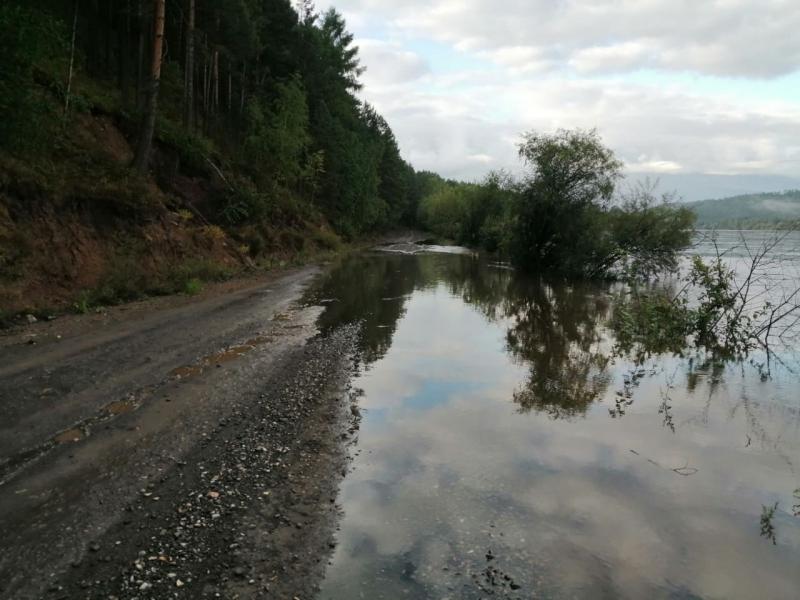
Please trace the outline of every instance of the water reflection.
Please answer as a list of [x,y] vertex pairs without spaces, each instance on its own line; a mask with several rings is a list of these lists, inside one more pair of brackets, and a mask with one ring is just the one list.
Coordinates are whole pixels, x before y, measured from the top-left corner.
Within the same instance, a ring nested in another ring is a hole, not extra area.
[[[800,586],[800,520],[792,516],[793,492],[800,484],[794,463],[800,452],[800,413],[797,378],[785,371],[763,381],[754,367],[679,356],[624,357],[618,353],[608,325],[615,295],[613,290],[525,280],[472,256],[430,255],[399,256],[374,253],[347,260],[316,293],[316,300],[331,300],[319,323],[324,333],[345,322],[363,322],[362,370],[355,384],[365,392],[359,403],[364,410],[358,455],[339,495],[344,510],[339,542],[320,598],[499,598],[562,597],[592,598],[795,597]],[[778,504],[770,520],[776,543],[761,539],[762,507]]]

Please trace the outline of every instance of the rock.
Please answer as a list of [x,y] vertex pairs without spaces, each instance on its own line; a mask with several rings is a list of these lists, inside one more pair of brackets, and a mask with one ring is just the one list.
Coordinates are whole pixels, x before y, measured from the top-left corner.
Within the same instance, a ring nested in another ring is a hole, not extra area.
[[234,575],[238,576],[236,577],[244,578],[246,574],[246,570],[242,567],[235,567],[233,571]]
[[37,322],[38,320],[35,316],[31,314],[27,314],[25,317],[25,318],[29,324],[32,324]]

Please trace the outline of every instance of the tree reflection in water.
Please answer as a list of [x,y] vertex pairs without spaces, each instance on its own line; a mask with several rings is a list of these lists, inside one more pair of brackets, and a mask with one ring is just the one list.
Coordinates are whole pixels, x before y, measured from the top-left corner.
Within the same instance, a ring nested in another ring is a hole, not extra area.
[[[572,283],[527,277],[472,255],[417,254],[413,256],[376,252],[346,258],[312,295],[311,301],[328,300],[327,307],[319,321],[323,333],[341,324],[359,322],[362,327],[360,364],[365,368],[386,354],[399,321],[413,292],[441,286],[492,321],[504,325],[506,349],[517,361],[529,367],[528,379],[514,392],[513,399],[520,411],[543,413],[555,419],[580,417],[597,400],[605,395],[612,381],[610,366],[616,361],[625,361],[629,367],[610,413],[613,418],[621,418],[633,402],[635,389],[647,372],[643,367],[649,360],[665,354],[682,354],[686,348],[664,344],[664,339],[639,340],[636,346],[619,343],[615,331],[614,307],[624,300],[625,295],[619,287],[592,283]],[[698,354],[685,359],[685,385],[691,393],[702,380],[711,386],[711,393],[722,381],[727,362]],[[674,431],[669,401],[666,396],[660,407],[665,426]]]
[[[527,375],[511,397],[521,413],[541,413],[552,419],[580,419],[594,403],[607,397],[610,417],[622,419],[634,404],[638,386],[661,372],[665,377],[656,411],[661,425],[674,434],[679,426],[695,423],[708,427],[713,399],[727,396],[715,393],[735,371],[728,368],[730,362],[676,345],[664,334],[652,340],[638,338],[635,345],[625,343],[615,325],[614,308],[627,297],[621,287],[584,283],[570,283],[531,278],[473,256],[425,254],[411,256],[374,252],[349,257],[329,273],[310,299],[313,303],[325,300],[326,308],[318,321],[322,334],[348,322],[361,324],[361,350],[358,365],[365,370],[388,353],[397,328],[416,292],[427,291],[450,294],[502,328],[507,353],[527,369]],[[793,469],[793,460],[781,450],[780,433],[771,432],[760,421],[760,405],[743,394],[729,408],[731,415],[740,410],[746,417],[746,448],[755,443],[776,453]],[[686,388],[682,398],[704,389],[705,400],[687,411],[679,405],[680,421],[673,416],[672,391],[679,387]],[[764,533],[774,541],[772,518],[777,508],[762,514]],[[666,464],[662,466],[686,477],[698,472],[686,462],[685,466]],[[432,340],[448,333],[432,329],[426,333]],[[800,515],[800,489],[791,512]],[[676,365],[672,374],[663,371],[667,363]],[[678,361],[663,360],[669,354],[680,356]],[[609,395],[612,384],[620,386]]]

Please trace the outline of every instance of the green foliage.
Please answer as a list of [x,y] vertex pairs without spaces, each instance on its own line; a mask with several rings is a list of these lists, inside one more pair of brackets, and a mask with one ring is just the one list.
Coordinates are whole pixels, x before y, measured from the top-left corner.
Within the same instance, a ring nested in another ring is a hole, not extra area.
[[466,217],[466,195],[465,186],[448,186],[440,189],[424,198],[420,204],[418,213],[420,222],[431,231],[449,240],[460,241],[463,227],[463,222]]
[[0,146],[14,150],[23,150],[38,146],[45,141],[45,134],[50,128],[46,122],[52,119],[52,105],[42,90],[35,85],[34,78],[36,69],[57,55],[63,44],[64,33],[57,20],[42,11],[14,2],[5,2],[0,7],[0,55],[2,62],[0,73]]
[[[272,219],[293,225],[310,215],[325,215],[339,232],[351,237],[367,230],[415,220],[417,197],[413,170],[402,158],[390,126],[376,111],[356,98],[362,69],[354,39],[341,14],[332,9],[319,16],[310,4],[302,5],[302,20],[288,0],[196,0],[191,105],[187,87],[187,6],[167,2],[164,61],[161,68],[153,166],[157,168],[160,184],[176,174],[213,179],[217,185],[210,205],[200,207],[205,217],[235,228]],[[70,96],[72,113],[109,113],[133,144],[148,84],[150,39],[138,35],[148,30],[151,14],[132,12],[124,4],[112,3],[101,10],[93,5],[63,0],[46,0],[38,11],[19,1],[0,6],[0,46],[4,64],[0,74],[1,142],[4,146],[36,138],[21,131],[50,133],[54,128],[40,128],[37,119],[49,111],[56,115],[65,92],[74,10],[78,6],[74,74]],[[112,165],[104,164],[107,174],[91,172],[98,179],[122,177]]]
[[699,257],[694,257],[689,272],[682,280],[683,286],[677,294],[666,289],[654,287],[642,290],[635,286],[629,299],[620,299],[615,308],[613,324],[619,347],[625,351],[635,350],[643,354],[670,352],[679,353],[685,348],[703,350],[715,357],[726,359],[739,359],[744,357],[758,345],[768,346],[769,340],[761,317],[774,318],[772,303],[768,301],[755,310],[748,295],[749,281],[737,282],[734,271],[719,257],[707,264]]
[[309,117],[305,92],[298,77],[294,77],[287,82],[276,85],[274,102],[268,104],[259,98],[252,98],[248,104],[246,116],[248,125],[248,132],[243,145],[245,160],[257,181],[263,186],[278,185],[296,188],[305,171],[304,161],[306,156],[306,151],[311,141],[309,133]]
[[777,502],[772,505],[766,506],[762,505],[762,513],[760,519],[760,532],[761,536],[771,541],[775,545],[777,544],[775,527],[773,522],[775,514],[779,505]]
[[614,155],[611,150],[605,147],[596,131],[570,130],[562,129],[551,135],[532,132],[524,134],[524,140],[519,149],[519,155],[530,168],[525,186],[539,188],[540,193],[560,198],[562,202],[570,206],[577,207],[610,202],[623,165]]
[[515,184],[510,175],[502,171],[490,173],[481,184],[469,184],[449,182],[422,173],[420,186],[428,190],[428,194],[419,202],[418,219],[421,224],[438,235],[461,244],[483,247],[490,251],[495,251],[505,247],[507,243],[506,227],[509,217],[508,212],[515,195]]
[[677,266],[677,251],[689,246],[691,242],[695,215],[688,208],[674,204],[670,195],[666,194],[659,198],[655,197],[655,184],[648,181],[635,186],[623,196],[621,204],[609,212],[609,227],[613,246],[602,267],[607,269],[609,265],[619,263],[628,279],[650,278],[664,272],[676,271]]
[[187,295],[196,295],[201,292],[203,288],[203,284],[201,280],[197,278],[192,278],[184,282],[183,294],[184,293]]
[[89,291],[83,290],[79,294],[73,306],[74,311],[78,314],[87,314],[91,311],[92,307],[93,297]]
[[614,249],[605,220],[605,210],[613,195],[615,183],[619,178],[622,165],[602,143],[596,132],[558,130],[554,135],[527,134],[519,152],[529,168],[529,172],[521,184],[511,225],[511,258],[518,267],[533,271],[554,271],[573,276],[603,276],[606,268],[604,264]]
[[223,281],[234,275],[232,270],[211,260],[203,259],[190,260],[162,271],[146,266],[143,256],[134,252],[115,256],[106,269],[106,273],[97,288],[81,291],[73,305],[73,310],[80,314],[85,314],[97,307],[115,305],[140,299],[151,296],[180,293],[190,295],[195,295],[202,291],[205,282]]
[[688,246],[691,240],[693,217],[692,212],[671,203],[669,196],[655,197],[653,185],[648,183],[631,189],[615,206],[611,201],[621,165],[594,132],[562,131],[550,136],[528,134],[519,151],[531,170],[522,181],[517,182],[505,172],[491,173],[481,184],[460,184],[422,173],[418,175],[418,186],[425,191],[418,210],[419,222],[436,234],[467,245],[478,246],[508,255],[518,268],[538,272],[548,272],[580,278],[624,277],[630,279],[642,279],[677,268],[677,252]]
[[637,289],[630,300],[620,299],[614,306],[612,325],[616,335],[618,349],[626,353],[633,352],[643,357],[653,354],[671,353],[680,354],[686,346],[686,340],[692,329],[693,316],[684,297],[672,297],[663,290],[655,289],[642,291]]
[[736,283],[734,271],[718,258],[708,265],[699,257],[694,257],[688,281],[700,293],[696,307],[690,310],[692,318],[692,333],[695,337],[695,343],[718,353],[733,356],[745,355],[752,347],[755,341],[751,316],[745,311],[744,300]]

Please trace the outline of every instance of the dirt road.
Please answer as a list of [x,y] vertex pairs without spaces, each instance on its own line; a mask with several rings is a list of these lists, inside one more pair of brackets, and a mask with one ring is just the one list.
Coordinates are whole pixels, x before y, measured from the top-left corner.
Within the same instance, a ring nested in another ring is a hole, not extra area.
[[347,383],[357,332],[344,327],[325,339],[316,336],[315,320],[322,308],[301,306],[298,301],[319,270],[305,267],[269,281],[257,281],[239,290],[166,306],[143,307],[45,323],[0,339],[0,598],[310,598],[334,543],[336,489],[347,465],[347,444],[358,428],[358,409],[350,404]]

